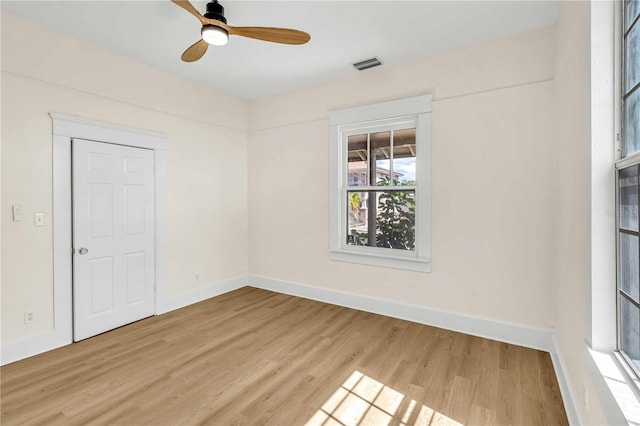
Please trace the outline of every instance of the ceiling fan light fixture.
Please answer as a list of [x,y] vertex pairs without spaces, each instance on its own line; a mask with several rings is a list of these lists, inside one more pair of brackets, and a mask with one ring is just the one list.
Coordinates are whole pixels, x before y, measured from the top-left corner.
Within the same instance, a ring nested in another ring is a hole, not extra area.
[[284,28],[262,27],[233,27],[227,24],[227,20],[224,16],[224,9],[217,0],[210,1],[207,5],[204,17],[189,0],[170,0],[175,4],[197,18],[202,25],[201,30],[201,38],[186,49],[181,56],[182,62],[193,62],[201,59],[207,51],[209,45],[220,46],[227,44],[230,35],[238,36],[272,42],[285,44],[298,45],[307,43],[311,38],[309,34],[299,30]]
[[216,46],[221,46],[227,44],[229,37],[228,33],[225,29],[212,25],[206,25],[202,27],[201,33],[202,37],[208,44]]

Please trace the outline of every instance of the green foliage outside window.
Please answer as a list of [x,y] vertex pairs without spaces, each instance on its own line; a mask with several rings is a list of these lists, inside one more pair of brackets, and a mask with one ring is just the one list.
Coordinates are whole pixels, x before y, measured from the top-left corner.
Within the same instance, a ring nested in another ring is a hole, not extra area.
[[354,219],[358,220],[359,218],[360,209],[362,201],[360,194],[356,192],[349,194],[349,205],[350,211],[354,218]]
[[[377,246],[380,247],[409,250],[414,250],[415,246],[415,194],[412,189],[411,191],[389,191],[381,193],[378,200],[378,213],[376,222],[377,234]],[[393,185],[398,186],[415,185],[415,182],[399,182],[394,179]],[[381,186],[389,186],[390,182],[390,177],[385,177],[377,184]]]

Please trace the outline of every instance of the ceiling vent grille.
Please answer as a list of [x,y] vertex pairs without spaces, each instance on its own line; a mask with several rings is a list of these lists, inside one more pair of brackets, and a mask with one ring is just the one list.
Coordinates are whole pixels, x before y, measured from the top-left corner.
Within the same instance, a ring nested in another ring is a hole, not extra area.
[[381,65],[382,65],[382,62],[376,57],[374,57],[369,59],[355,63],[353,65],[357,70],[361,71]]

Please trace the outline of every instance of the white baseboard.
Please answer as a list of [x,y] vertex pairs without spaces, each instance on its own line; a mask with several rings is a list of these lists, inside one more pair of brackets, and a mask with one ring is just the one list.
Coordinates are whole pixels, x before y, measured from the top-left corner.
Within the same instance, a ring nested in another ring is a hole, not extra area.
[[[168,297],[164,301],[160,314],[175,310],[243,287],[248,285],[254,287],[388,316],[504,342],[549,352],[553,363],[570,425],[582,424],[575,404],[577,400],[571,389],[563,359],[559,352],[551,329],[536,328],[420,306],[335,290],[296,283],[255,275],[248,275],[227,280]],[[0,344],[0,362],[4,365],[72,343],[68,334],[52,331]]]
[[553,331],[508,323],[456,313],[381,299],[340,291],[284,281],[250,274],[248,281],[250,286],[263,289],[375,313],[486,338],[549,352],[552,360],[568,419],[571,425],[582,425],[575,403],[577,400],[572,392],[567,379],[567,371],[562,357],[558,352]]
[[230,279],[202,287],[175,295],[168,296],[164,302],[164,307],[160,313],[160,314],[168,312],[220,295],[246,286],[248,281],[247,276],[243,276]]
[[70,333],[63,333],[52,330],[51,331],[21,338],[2,343],[0,346],[0,361],[1,365],[5,365],[61,347],[71,343],[72,339]]
[[569,384],[567,370],[563,358],[559,352],[556,341],[555,336],[552,336],[551,347],[549,351],[553,365],[568,419],[570,425],[583,425],[576,404],[578,401]]
[[[0,364],[4,365],[46,352],[72,343],[71,330],[64,332],[52,330],[47,332],[10,341],[0,344]],[[241,288],[247,285],[247,276],[242,276],[198,288],[190,291],[167,297],[160,308],[159,314],[164,313],[190,305],[225,293],[233,290]]]
[[382,299],[330,289],[289,282],[257,275],[249,275],[248,280],[249,286],[347,307],[429,325],[454,331],[549,352],[552,347],[552,329],[535,328],[457,313]]

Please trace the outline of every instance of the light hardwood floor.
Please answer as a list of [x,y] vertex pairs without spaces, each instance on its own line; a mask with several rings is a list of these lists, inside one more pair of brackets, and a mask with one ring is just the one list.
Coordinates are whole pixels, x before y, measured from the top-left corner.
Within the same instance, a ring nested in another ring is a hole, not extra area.
[[197,424],[232,425],[356,425],[400,424],[447,425],[564,425],[568,423],[550,358],[547,353],[387,317],[252,288],[244,288],[161,316],[149,318],[107,333],[1,368],[1,425],[28,424],[184,425]]

